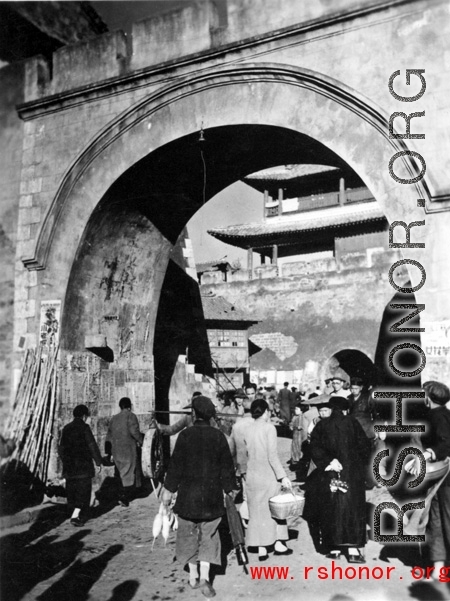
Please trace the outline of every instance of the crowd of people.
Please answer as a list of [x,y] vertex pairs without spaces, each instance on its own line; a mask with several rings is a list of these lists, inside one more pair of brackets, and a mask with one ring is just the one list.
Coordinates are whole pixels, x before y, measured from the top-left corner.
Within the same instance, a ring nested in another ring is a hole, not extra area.
[[[359,377],[347,381],[338,375],[327,381],[325,391],[316,390],[307,397],[290,388],[287,381],[278,393],[250,385],[212,400],[196,392],[187,408],[192,410],[172,425],[156,424],[162,436],[178,435],[161,492],[162,502],[168,507],[172,504],[179,521],[176,546],[176,560],[189,567],[189,584],[210,598],[215,595],[210,576],[210,566],[221,562],[219,525],[225,512],[224,494],[240,501],[241,514],[246,528],[245,543],[261,562],[268,560],[269,554],[290,555],[287,521],[273,518],[268,501],[283,490],[292,490],[292,484],[277,454],[277,428],[281,423],[292,430],[291,470],[295,471],[303,459],[308,468],[300,482],[306,496],[303,517],[307,522],[314,545],[318,552],[335,559],[344,554],[350,563],[365,563],[364,550],[366,542],[366,489],[374,485],[372,470],[372,457],[384,446],[383,435],[375,435],[376,408],[371,391]],[[102,457],[87,422],[89,412],[83,404],[74,409],[74,420],[63,429],[60,445],[72,524],[80,526],[87,518],[95,462],[101,470]],[[113,458],[121,485],[119,501],[127,507],[137,483],[137,449],[144,439],[129,399],[120,400],[120,413],[111,419],[106,442],[107,459]],[[427,382],[424,387],[430,425],[420,444],[427,462],[438,461],[450,456],[450,390],[439,382]],[[445,564],[450,554],[450,476],[446,475],[432,500],[427,529],[431,560],[437,569]],[[421,468],[417,458],[406,463],[405,470],[416,476]]]

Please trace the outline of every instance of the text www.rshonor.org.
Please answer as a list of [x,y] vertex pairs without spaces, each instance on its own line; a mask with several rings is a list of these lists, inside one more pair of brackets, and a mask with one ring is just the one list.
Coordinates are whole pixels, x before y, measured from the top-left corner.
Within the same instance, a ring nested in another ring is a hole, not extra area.
[[[343,568],[337,565],[332,561],[331,568],[321,566],[316,569],[310,566],[305,566],[296,576],[308,580],[311,571],[313,576],[316,575],[319,579],[350,580],[356,579],[363,580],[375,579],[373,580],[391,579],[392,572],[395,571],[395,567],[389,566],[385,568],[377,566],[372,568],[365,566],[361,566],[357,568],[350,566]],[[289,579],[293,580],[295,576],[289,575],[289,567],[283,566],[265,566],[263,567],[249,567],[252,579],[263,580],[285,580]],[[428,580],[432,579],[447,583],[450,582],[450,566],[441,567],[438,571],[433,567],[423,568],[419,566],[414,566],[410,572],[413,580]],[[404,578],[400,575],[399,580]]]
[[[383,567],[378,566],[370,568],[366,566],[360,566],[356,568],[352,566],[348,566],[344,568],[332,561],[331,567],[321,566],[317,568],[306,566],[297,572],[295,577],[307,580],[311,576],[323,580],[329,579],[338,580],[371,580],[369,579],[379,580],[383,579],[390,580],[395,569],[393,566]],[[261,580],[293,580],[295,576],[289,573],[289,567],[285,566],[249,566],[251,579]]]

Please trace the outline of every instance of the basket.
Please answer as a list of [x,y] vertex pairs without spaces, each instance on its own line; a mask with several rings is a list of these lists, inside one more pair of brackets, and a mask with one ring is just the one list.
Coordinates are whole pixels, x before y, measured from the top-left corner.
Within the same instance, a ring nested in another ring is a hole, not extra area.
[[272,517],[279,520],[285,520],[289,518],[293,518],[300,517],[302,514],[305,502],[304,494],[297,492],[284,492],[269,499],[269,506]]

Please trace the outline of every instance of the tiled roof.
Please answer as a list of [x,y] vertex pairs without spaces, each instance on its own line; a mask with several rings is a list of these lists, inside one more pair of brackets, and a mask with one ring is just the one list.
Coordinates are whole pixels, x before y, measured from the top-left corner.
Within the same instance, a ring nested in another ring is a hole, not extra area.
[[280,181],[286,181],[316,174],[333,171],[338,171],[338,169],[334,167],[323,165],[310,165],[300,164],[298,165],[289,165],[279,166],[263,170],[246,176],[244,180],[254,181],[257,180]]
[[237,309],[223,297],[213,296],[202,296],[202,303],[205,320],[239,321],[241,322],[258,323],[256,321]]
[[218,239],[232,238],[242,238],[266,236],[277,234],[311,231],[329,228],[337,228],[348,225],[371,221],[383,221],[385,217],[382,211],[375,202],[356,205],[333,207],[306,213],[293,215],[289,217],[285,216],[269,218],[265,222],[236,225],[232,225],[222,228],[216,228],[207,232]]

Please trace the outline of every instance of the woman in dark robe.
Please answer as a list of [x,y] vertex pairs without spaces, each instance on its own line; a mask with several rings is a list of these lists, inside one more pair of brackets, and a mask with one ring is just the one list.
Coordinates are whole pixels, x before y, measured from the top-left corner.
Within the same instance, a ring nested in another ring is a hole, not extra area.
[[317,549],[320,541],[320,550],[335,558],[339,557],[342,547],[347,550],[348,562],[364,564],[365,560],[361,552],[366,543],[365,476],[365,468],[370,453],[371,445],[360,424],[351,416],[344,415],[343,411],[348,410],[348,400],[340,397],[332,397],[329,402],[332,412],[329,417],[320,421],[313,430],[310,444],[311,456],[316,466],[306,482],[305,507],[303,516],[308,522]]

